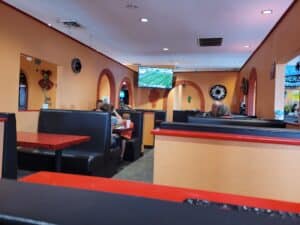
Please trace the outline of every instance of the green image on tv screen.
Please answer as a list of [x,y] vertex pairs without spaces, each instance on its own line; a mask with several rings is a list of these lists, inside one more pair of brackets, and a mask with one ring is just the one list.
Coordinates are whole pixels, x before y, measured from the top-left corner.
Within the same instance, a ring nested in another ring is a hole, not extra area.
[[143,67],[139,67],[138,85],[139,87],[158,88],[164,88],[168,89],[172,88],[173,78],[173,69],[163,68]]

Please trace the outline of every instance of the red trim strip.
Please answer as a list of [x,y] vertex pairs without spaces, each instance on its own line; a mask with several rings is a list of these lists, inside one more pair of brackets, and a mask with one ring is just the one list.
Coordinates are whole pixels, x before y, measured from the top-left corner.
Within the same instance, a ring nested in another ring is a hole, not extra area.
[[293,145],[300,145],[300,139],[290,139],[286,138],[270,137],[263,136],[241,135],[236,134],[220,133],[206,132],[188,131],[168,130],[166,129],[156,129],[152,131],[152,134],[157,135],[167,136],[180,137],[196,138],[215,139],[219,140],[236,141],[260,143],[280,144]]
[[8,120],[5,118],[0,118],[0,122],[4,122]]
[[23,182],[56,186],[95,191],[113,193],[147,198],[177,202],[181,202],[187,198],[195,198],[217,202],[231,204],[269,209],[274,210],[278,210],[292,212],[300,212],[300,204],[298,203],[289,202],[274,200],[228,194],[197,190],[190,189],[148,184],[139,182],[126,181],[114,179],[77,175],[47,172],[39,172],[20,179],[19,181]]
[[112,58],[97,50],[91,47],[76,39],[61,31],[60,31],[53,27],[49,27],[47,24],[31,15],[23,11],[8,3],[1,0],[0,3],[1,3],[7,6],[24,15],[47,27],[48,29],[52,29],[52,30],[57,32],[57,33],[61,34],[70,39],[91,50],[112,61],[122,66],[135,73],[137,72],[132,69]]

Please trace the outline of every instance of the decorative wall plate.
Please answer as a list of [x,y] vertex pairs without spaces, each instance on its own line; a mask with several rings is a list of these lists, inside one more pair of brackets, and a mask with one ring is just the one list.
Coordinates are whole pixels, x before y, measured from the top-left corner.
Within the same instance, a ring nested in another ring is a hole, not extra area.
[[210,90],[210,96],[215,100],[222,100],[226,97],[227,93],[227,90],[225,86],[221,85],[217,85],[213,86]]
[[73,72],[77,74],[80,73],[80,72],[82,68],[82,66],[81,62],[79,58],[74,58],[73,60],[72,58],[71,67]]

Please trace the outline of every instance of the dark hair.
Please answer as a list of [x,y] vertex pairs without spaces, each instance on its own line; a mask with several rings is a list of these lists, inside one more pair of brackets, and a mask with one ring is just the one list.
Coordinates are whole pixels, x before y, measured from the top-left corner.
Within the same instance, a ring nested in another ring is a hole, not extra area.
[[110,112],[110,114],[113,110],[113,106],[110,104],[105,103],[105,104],[102,105],[100,109],[105,112]]

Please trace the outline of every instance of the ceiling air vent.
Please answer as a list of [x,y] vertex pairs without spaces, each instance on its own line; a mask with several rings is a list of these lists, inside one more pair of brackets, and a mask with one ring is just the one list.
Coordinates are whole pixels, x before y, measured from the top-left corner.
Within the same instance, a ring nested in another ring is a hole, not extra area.
[[221,46],[222,44],[223,38],[217,37],[219,38],[199,38],[198,40],[198,44],[202,47],[206,47]]
[[136,5],[132,3],[128,3],[125,7],[128,9],[137,9],[140,8]]
[[72,20],[67,20],[69,21],[61,21],[62,24],[70,28],[70,27],[75,28],[80,28],[83,26],[76,21]]

